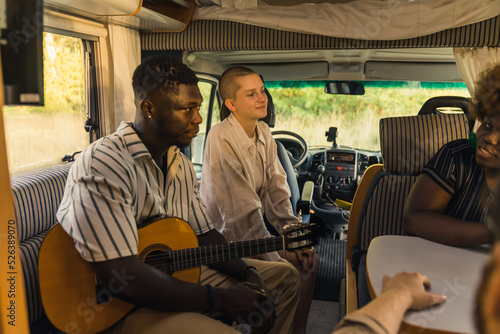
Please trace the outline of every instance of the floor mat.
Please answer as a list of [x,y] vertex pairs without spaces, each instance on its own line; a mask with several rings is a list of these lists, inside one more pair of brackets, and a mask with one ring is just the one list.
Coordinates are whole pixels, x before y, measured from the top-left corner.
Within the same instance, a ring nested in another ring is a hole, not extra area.
[[319,242],[315,247],[319,257],[319,268],[317,274],[316,282],[315,286],[314,299],[328,300],[335,301],[339,301],[339,295],[341,282],[345,275],[346,242],[346,240],[338,240],[327,238],[321,238]]

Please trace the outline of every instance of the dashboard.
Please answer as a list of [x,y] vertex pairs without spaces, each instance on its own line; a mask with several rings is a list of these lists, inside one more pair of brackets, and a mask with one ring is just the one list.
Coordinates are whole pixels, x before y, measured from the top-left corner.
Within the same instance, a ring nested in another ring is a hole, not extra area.
[[312,213],[308,221],[323,225],[325,235],[340,239],[345,238],[350,210],[343,206],[342,201],[352,203],[359,183],[365,171],[370,165],[382,163],[381,152],[364,150],[343,146],[334,145],[330,146],[309,146],[302,140],[276,138],[286,149],[292,162],[301,160],[295,166],[295,172],[300,190],[309,181],[315,183],[311,205]]
[[323,191],[338,194],[338,197],[350,197],[351,193],[355,192],[356,188],[356,180],[358,172],[357,163],[357,153],[353,150],[346,150],[330,149],[325,151],[326,157],[326,162],[322,171],[324,180],[323,183]]
[[[353,199],[359,182],[364,172],[371,164],[382,163],[382,158],[380,152],[368,151],[345,147],[334,148],[332,147],[315,147],[309,149],[309,156],[306,162],[298,168],[298,172],[299,184],[309,180],[313,180],[319,191],[315,191],[323,196],[327,196],[331,199],[340,199],[351,202]],[[301,152],[299,147],[286,143],[285,147],[289,153],[293,155],[295,151]]]

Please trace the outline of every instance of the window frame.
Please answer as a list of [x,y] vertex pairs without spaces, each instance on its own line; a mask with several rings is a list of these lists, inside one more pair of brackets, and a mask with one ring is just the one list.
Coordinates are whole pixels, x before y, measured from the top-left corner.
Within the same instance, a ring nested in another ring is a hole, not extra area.
[[[205,132],[205,136],[202,142],[202,149],[195,149],[194,146],[198,144],[199,141],[193,140],[190,145],[184,148],[183,152],[192,162],[195,167],[198,179],[202,178],[201,177],[201,167],[199,171],[196,167],[203,164],[203,157],[206,140],[211,127],[212,127],[212,122],[215,112],[216,100],[220,106],[221,104],[221,100],[218,94],[219,80],[218,76],[211,75],[203,73],[196,73],[197,76],[200,82],[207,83],[211,85],[210,94],[209,99],[203,101],[203,105],[208,103],[206,124],[202,130],[200,127],[200,132]],[[194,152],[200,152],[201,156],[197,157],[201,162],[201,164],[197,162],[193,162],[194,156],[193,157]]]

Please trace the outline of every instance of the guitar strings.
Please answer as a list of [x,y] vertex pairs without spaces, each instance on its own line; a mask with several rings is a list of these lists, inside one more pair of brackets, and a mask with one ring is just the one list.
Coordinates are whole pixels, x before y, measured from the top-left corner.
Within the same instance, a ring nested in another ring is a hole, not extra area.
[[[161,264],[153,265],[158,269],[164,271],[173,271],[196,267],[206,264],[221,262],[238,258],[245,256],[244,248],[250,249],[247,256],[259,254],[282,249],[282,236],[264,239],[238,242],[217,245],[201,246],[201,247],[167,251],[162,253],[155,253],[146,255],[146,262],[152,260],[174,260],[173,263],[169,262]],[[311,246],[315,243],[309,241],[301,245],[300,248],[306,248]]]
[[[280,236],[262,239],[245,241],[233,242],[224,244],[203,246],[198,247],[179,250],[173,250],[164,253],[181,252],[181,251],[192,252],[199,249],[214,247],[225,249],[223,248],[230,249],[231,247],[236,248],[242,248],[246,247],[245,244],[249,244],[251,248],[253,244],[257,244],[258,248],[260,243],[281,242],[285,238],[288,244],[295,242],[307,240],[311,227],[316,227],[316,225],[308,225],[308,227],[304,229],[304,227],[291,228],[287,229],[284,235]],[[162,258],[166,256],[163,254],[156,255],[152,254],[151,257],[157,257]],[[299,236],[293,237],[288,236],[293,233],[299,233]],[[302,245],[300,248],[304,248]],[[311,245],[313,244],[311,241]]]
[[[214,245],[203,246],[191,248],[176,250],[167,251],[160,254],[153,254],[146,256],[149,258],[161,259],[171,257],[164,254],[181,253],[190,253],[203,252],[205,253],[209,251],[214,252],[230,253],[239,251],[244,252],[243,247],[257,252],[260,247],[276,247],[282,244],[282,237],[274,237],[265,239],[253,241],[246,241]],[[156,250],[161,251],[160,249],[156,249]],[[151,250],[155,251],[155,249]]]
[[[259,247],[267,247],[270,245],[277,244],[272,247],[276,247],[282,243],[284,236],[279,236],[277,237],[267,238],[258,240],[242,241],[223,244],[215,245],[210,245],[192,248],[177,250],[173,250],[161,253],[162,254],[151,254],[146,256],[151,259],[157,258],[155,259],[171,258],[171,256],[164,254],[169,254],[182,252],[189,253],[195,253],[198,251],[206,253],[208,249],[212,249],[211,251],[226,253],[237,252],[239,247],[244,254],[244,249],[249,247],[253,251],[259,251]],[[286,237],[287,243],[289,244],[300,241],[307,241],[308,235],[301,229],[294,229],[286,232],[287,235],[293,232],[300,232],[300,236],[296,237]],[[305,248],[309,245],[313,245],[315,243],[308,241],[310,242],[295,248]]]
[[[282,245],[281,236],[276,238],[270,238],[269,241],[264,241],[252,242],[245,246],[237,243],[231,243],[220,245],[203,246],[195,248],[182,249],[178,250],[173,250],[161,253],[155,253],[145,256],[149,259],[167,259],[175,257],[190,255],[198,256],[207,255],[211,257],[218,257],[217,254],[222,258],[231,257],[238,253],[252,253],[257,252],[262,248],[265,250],[270,249],[277,248]],[[250,251],[247,252],[243,249],[247,249]]]

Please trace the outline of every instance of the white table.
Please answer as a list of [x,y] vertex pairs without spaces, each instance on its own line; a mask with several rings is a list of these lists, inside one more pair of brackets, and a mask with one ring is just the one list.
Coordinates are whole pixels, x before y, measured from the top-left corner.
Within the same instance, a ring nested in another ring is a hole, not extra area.
[[367,274],[368,286],[373,297],[381,293],[383,275],[393,276],[400,271],[415,272],[427,275],[431,283],[430,291],[447,295],[447,302],[443,304],[418,311],[408,311],[404,318],[402,327],[403,331],[410,333],[476,333],[473,321],[474,301],[477,288],[480,282],[483,268],[488,258],[488,248],[459,248],[447,246],[416,237],[390,235],[374,238],[369,247],[367,255]]

